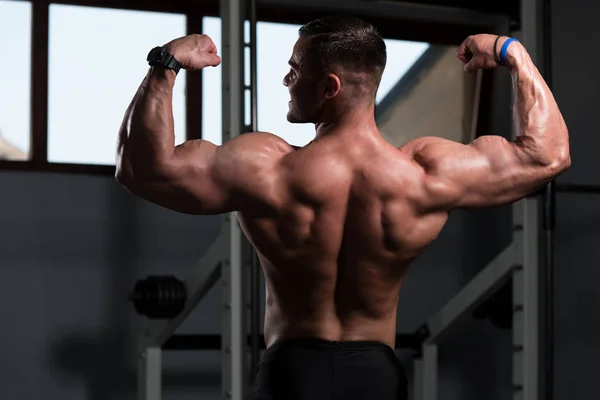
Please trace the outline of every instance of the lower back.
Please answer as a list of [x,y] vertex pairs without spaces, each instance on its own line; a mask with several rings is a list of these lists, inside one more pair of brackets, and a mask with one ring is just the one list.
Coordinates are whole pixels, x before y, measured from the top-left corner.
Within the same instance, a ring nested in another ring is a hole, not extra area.
[[[304,279],[295,279],[292,272],[285,278],[285,266],[276,267],[266,262],[262,262],[266,278],[266,307],[264,331],[267,346],[285,339],[314,338],[332,341],[377,341],[394,348],[396,328],[397,294],[404,274],[393,279],[387,274],[375,271],[368,267],[354,269],[352,274],[337,274],[335,278],[327,277],[319,277],[314,268],[308,267]],[[407,269],[395,265],[400,270]],[[345,266],[344,270],[348,270],[350,266]]]
[[264,325],[265,340],[267,348],[280,341],[295,339],[312,338],[338,342],[367,341],[379,342],[394,348],[395,344],[396,324],[396,318],[376,319],[365,318],[357,316],[349,318],[343,321],[335,316],[324,317],[296,318],[292,315],[282,313],[273,306],[267,306]]

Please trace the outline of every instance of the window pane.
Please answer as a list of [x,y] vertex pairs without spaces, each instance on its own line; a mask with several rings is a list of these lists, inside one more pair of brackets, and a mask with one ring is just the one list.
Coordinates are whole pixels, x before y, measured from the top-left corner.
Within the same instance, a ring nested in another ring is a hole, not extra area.
[[388,94],[393,87],[404,77],[407,72],[423,54],[429,47],[428,43],[415,42],[399,40],[385,39],[387,55],[386,67],[384,71],[376,97],[376,103],[379,104]]
[[30,143],[30,122],[31,46],[31,3],[26,2],[0,1],[0,47],[9,62],[0,62],[0,159],[9,160],[25,160],[29,159]]
[[[184,15],[119,10],[52,4],[50,9],[49,66],[49,122],[48,157],[50,162],[55,162],[114,165],[117,134],[126,109],[148,70],[146,58],[150,49],[186,34],[186,19]],[[182,143],[186,137],[185,116],[185,71],[180,70],[174,90],[173,98],[176,144]]]
[[[203,68],[202,73],[202,138],[218,145],[222,144],[222,112],[221,114],[222,104],[221,76],[222,66]],[[218,53],[222,56],[221,37],[221,24],[219,18],[209,17],[203,18],[203,32],[211,38],[217,48]]]
[[[286,119],[289,98],[288,89],[282,85],[283,78],[289,69],[288,63],[294,44],[298,38],[299,25],[259,22],[257,26],[258,84],[258,126],[259,130],[273,133],[283,138],[291,144],[301,146],[306,145],[314,136],[314,126],[310,124],[291,124]],[[387,93],[429,46],[425,43],[385,40],[388,47],[388,66],[384,73],[377,97],[377,101],[383,99]],[[203,87],[203,138],[217,144],[221,144],[221,68],[211,68],[203,71],[204,76]],[[220,19],[207,16],[204,20],[204,32],[211,37],[219,50],[221,44]]]

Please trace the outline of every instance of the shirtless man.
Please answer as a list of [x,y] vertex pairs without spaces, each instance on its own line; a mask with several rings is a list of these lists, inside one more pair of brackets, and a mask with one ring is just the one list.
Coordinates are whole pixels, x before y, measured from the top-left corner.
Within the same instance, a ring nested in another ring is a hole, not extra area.
[[[315,123],[316,137],[309,145],[296,150],[276,135],[264,132],[247,133],[218,146],[203,140],[192,140],[175,147],[171,95],[177,72],[154,61],[127,111],[119,134],[116,178],[129,192],[167,208],[189,214],[217,214],[235,211],[244,232],[259,254],[267,285],[264,333],[267,347],[254,388],[254,398],[284,400],[356,399],[389,400],[406,398],[406,380],[394,353],[398,292],[411,262],[439,234],[451,210],[495,206],[513,202],[537,190],[570,166],[568,131],[553,96],[522,45],[515,41],[509,44],[504,63],[514,79],[514,124],[519,137],[511,142],[500,136],[483,136],[466,145],[435,137],[421,137],[395,149],[379,135],[374,116],[375,96],[386,61],[385,43],[372,26],[352,18],[326,18],[309,23],[301,29],[289,62],[290,70],[283,81],[291,96],[287,119],[293,123]],[[163,48],[187,69],[196,70],[221,63],[214,43],[205,35],[191,35],[168,42]],[[506,38],[483,34],[467,37],[456,54],[467,72],[496,67]]]

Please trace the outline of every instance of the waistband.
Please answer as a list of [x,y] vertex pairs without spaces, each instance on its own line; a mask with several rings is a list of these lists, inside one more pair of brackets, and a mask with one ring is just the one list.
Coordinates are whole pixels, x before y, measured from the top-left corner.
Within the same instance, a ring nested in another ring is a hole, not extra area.
[[265,352],[272,352],[288,348],[299,349],[307,349],[332,351],[336,350],[345,351],[362,351],[381,350],[393,354],[395,354],[393,349],[384,343],[375,341],[332,341],[315,338],[302,338],[300,339],[285,339],[277,342],[268,348]]

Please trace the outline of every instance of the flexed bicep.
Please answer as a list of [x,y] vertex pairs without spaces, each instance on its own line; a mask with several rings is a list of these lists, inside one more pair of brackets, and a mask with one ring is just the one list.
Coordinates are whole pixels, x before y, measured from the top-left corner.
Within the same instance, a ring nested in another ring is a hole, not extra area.
[[432,209],[473,208],[501,205],[515,201],[533,192],[566,170],[570,165],[568,130],[552,94],[524,47],[516,41],[504,37],[482,34],[469,37],[461,44],[457,56],[465,65],[466,71],[471,72],[481,68],[489,68],[504,64],[511,73],[515,98],[513,111],[514,129],[518,137],[513,141],[509,141],[500,136],[481,136],[472,143],[467,145],[433,137],[420,138],[405,145],[404,149],[423,169],[423,201]]
[[489,136],[481,137],[467,145],[440,138],[420,138],[407,148],[412,152],[415,162],[423,168],[423,189],[426,202],[429,208],[436,209],[477,208],[503,205],[520,199],[535,191],[552,179],[556,173],[551,166],[539,163],[522,140],[511,142],[500,136]]
[[273,135],[262,133],[247,133],[227,142],[220,147],[203,140],[190,140],[176,147],[174,156],[157,172],[144,181],[121,182],[133,193],[151,202],[181,213],[204,215],[212,215],[235,211],[243,211],[249,208],[254,209],[271,205],[274,201],[273,197],[281,192],[276,189],[281,183],[281,175],[277,168],[278,162],[285,153],[293,150],[285,142]]

